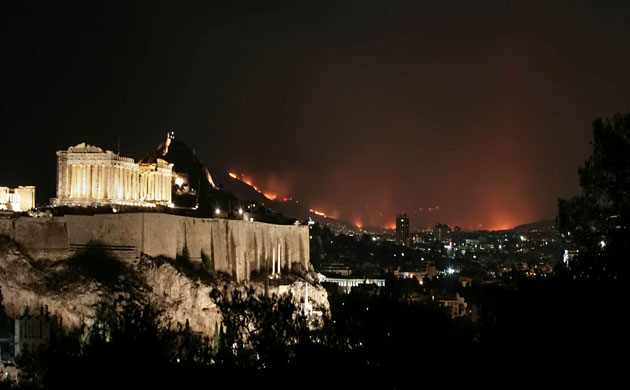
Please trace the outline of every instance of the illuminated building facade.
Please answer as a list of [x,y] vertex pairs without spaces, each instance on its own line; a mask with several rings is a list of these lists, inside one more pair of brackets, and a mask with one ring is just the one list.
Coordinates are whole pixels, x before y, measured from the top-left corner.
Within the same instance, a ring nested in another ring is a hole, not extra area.
[[351,278],[332,278],[326,277],[324,282],[332,283],[336,284],[339,291],[344,293],[349,294],[353,288],[359,287],[363,285],[373,285],[377,287],[385,287],[386,281],[385,279]]
[[0,210],[14,211],[17,212],[27,211],[35,207],[35,186],[19,186],[16,188],[0,187]]
[[111,151],[104,151],[98,147],[83,143],[57,152],[57,197],[52,200],[54,205],[84,206],[115,205],[151,206],[160,205],[172,206],[171,192],[173,176],[173,165],[161,159],[157,159],[156,163],[137,163],[131,158],[123,157]]
[[19,356],[22,352],[35,351],[43,346],[48,345],[50,341],[51,329],[52,324],[51,319],[43,315],[37,316],[31,316],[27,314],[15,319],[14,344],[14,355],[15,357]]
[[406,246],[410,246],[409,223],[409,219],[406,213],[401,214],[397,215],[396,222],[396,243],[402,245]]
[[464,298],[459,295],[459,293],[456,293],[454,298],[446,299],[439,299],[440,304],[448,310],[451,319],[467,315],[469,313],[467,309],[467,304]]

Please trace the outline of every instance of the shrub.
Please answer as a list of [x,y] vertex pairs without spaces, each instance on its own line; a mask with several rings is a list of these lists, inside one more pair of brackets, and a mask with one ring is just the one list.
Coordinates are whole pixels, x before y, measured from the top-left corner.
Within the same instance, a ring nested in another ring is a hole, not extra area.
[[206,269],[210,273],[214,272],[214,263],[212,258],[202,250],[201,253],[202,264],[205,270]]
[[185,245],[182,250],[181,258],[186,262],[189,263],[191,263],[190,253],[188,248],[187,245]]

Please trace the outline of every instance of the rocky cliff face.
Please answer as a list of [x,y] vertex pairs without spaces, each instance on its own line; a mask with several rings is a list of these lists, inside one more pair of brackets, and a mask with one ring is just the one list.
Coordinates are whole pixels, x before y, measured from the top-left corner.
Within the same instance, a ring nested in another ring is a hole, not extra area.
[[[121,261],[102,253],[86,253],[67,260],[53,261],[37,261],[28,257],[16,243],[5,237],[0,236],[0,285],[7,313],[13,317],[21,315],[28,306],[32,312],[46,305],[50,313],[60,318],[66,327],[76,327],[86,324],[92,324],[100,304],[112,305],[118,301],[134,300],[140,303],[151,303],[161,310],[163,320],[170,321],[172,326],[188,321],[193,331],[212,337],[217,323],[220,323],[220,313],[210,294],[213,289],[223,289],[227,284],[228,290],[253,288],[263,293],[264,283],[254,281],[238,284],[223,276],[216,278],[205,277],[191,265],[164,258],[155,259],[145,256],[135,260]],[[296,304],[302,306],[307,285],[309,301],[315,308],[324,311],[329,309],[326,291],[321,285],[314,284],[307,270],[301,274],[294,274],[282,283],[275,282],[269,288],[269,292],[279,294],[292,293]]]

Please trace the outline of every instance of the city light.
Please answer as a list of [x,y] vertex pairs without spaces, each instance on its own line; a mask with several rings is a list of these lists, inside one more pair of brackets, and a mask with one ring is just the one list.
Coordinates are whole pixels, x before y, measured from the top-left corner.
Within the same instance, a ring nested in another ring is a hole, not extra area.
[[243,209],[241,208],[240,207],[238,211],[239,215],[242,215],[243,213]]
[[221,210],[218,208],[216,209],[215,210],[215,214],[218,214],[216,215],[220,214]]
[[456,271],[452,268],[448,268],[447,271],[448,274],[451,275]]

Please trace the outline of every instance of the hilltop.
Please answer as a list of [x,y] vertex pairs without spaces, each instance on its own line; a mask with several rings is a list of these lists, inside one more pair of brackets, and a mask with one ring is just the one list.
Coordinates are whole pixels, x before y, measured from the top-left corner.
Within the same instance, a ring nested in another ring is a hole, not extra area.
[[[159,158],[174,164],[173,171],[176,176],[176,180],[174,184],[173,201],[177,207],[195,207],[198,203],[200,214],[210,215],[217,208],[226,210],[245,206],[249,203],[255,203],[263,207],[259,209],[260,214],[266,214],[265,209],[273,213],[279,213],[276,223],[284,223],[293,218],[303,220],[310,218],[319,223],[338,227],[347,231],[358,230],[355,225],[327,216],[317,215],[306,205],[292,198],[282,199],[270,199],[251,185],[229,175],[224,171],[211,172],[198,157],[195,149],[189,146],[184,142],[169,135],[165,141],[159,144],[155,150],[144,157],[140,162],[147,163],[155,163]],[[262,218],[270,218],[268,214]]]
[[556,225],[554,220],[542,220],[526,224],[522,224],[510,229],[517,232],[526,232],[534,230],[551,230],[555,229]]

